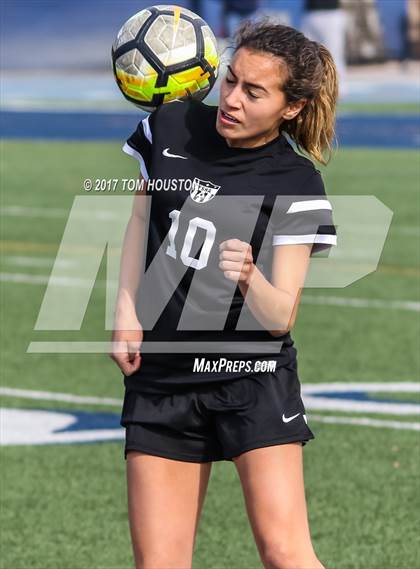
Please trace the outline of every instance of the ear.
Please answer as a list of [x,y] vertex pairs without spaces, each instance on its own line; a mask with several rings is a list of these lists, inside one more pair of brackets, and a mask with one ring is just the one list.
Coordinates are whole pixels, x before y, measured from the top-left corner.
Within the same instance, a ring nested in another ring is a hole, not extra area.
[[295,118],[304,107],[306,105],[307,101],[306,99],[301,99],[299,100],[289,104],[283,114],[283,119],[286,120],[291,120]]

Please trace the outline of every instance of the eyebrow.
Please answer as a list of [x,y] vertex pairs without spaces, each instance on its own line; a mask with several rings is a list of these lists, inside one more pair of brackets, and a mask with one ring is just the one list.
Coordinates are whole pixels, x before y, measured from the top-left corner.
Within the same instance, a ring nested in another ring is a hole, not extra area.
[[[245,82],[245,85],[251,87],[255,88],[260,89],[268,93],[267,89],[261,85],[253,83],[247,82]],[[227,68],[234,77],[237,78],[230,65],[227,65]]]

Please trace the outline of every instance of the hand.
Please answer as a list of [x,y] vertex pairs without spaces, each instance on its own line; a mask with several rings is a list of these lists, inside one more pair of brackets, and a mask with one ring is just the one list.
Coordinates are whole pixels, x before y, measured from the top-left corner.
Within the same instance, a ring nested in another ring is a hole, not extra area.
[[220,253],[219,258],[219,267],[224,273],[225,277],[236,282],[242,282],[248,284],[253,272],[255,266],[253,262],[252,249],[251,245],[238,239],[230,239],[223,242],[219,245],[219,249]]
[[140,323],[137,321],[130,324],[119,322],[115,324],[112,336],[112,346],[110,356],[117,364],[126,377],[131,375],[140,368],[141,359],[140,350],[141,344],[143,340],[143,330]]

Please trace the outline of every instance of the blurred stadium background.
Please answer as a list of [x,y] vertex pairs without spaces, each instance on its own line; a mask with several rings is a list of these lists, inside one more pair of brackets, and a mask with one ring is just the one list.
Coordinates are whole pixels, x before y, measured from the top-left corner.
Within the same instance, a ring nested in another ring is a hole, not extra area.
[[[82,195],[84,178],[136,178],[137,166],[121,152],[121,145],[144,115],[121,97],[111,73],[110,48],[116,33],[127,18],[151,3],[142,1],[81,0],[1,0],[1,13],[1,292],[2,314],[1,338],[2,568],[9,569],[37,568],[41,569],[130,568],[132,563],[127,516],[122,430],[118,423],[123,386],[118,368],[102,354],[46,354],[26,353],[32,341],[106,341],[109,335],[104,329],[105,263],[103,259],[81,331],[34,331],[35,323],[74,197]],[[339,107],[338,133],[339,147],[330,165],[323,169],[328,195],[374,195],[394,213],[377,269],[345,289],[306,289],[293,335],[298,352],[300,378],[309,421],[317,439],[305,447],[305,477],[312,536],[317,553],[328,569],[419,569],[419,465],[420,213],[419,187],[420,3],[409,0],[346,0],[341,3],[345,16],[346,79]],[[261,566],[246,517],[238,478],[231,464],[215,463],[197,543],[194,568],[256,569]],[[229,45],[232,28],[242,17],[265,13],[300,28],[304,14],[304,0],[244,0],[230,3],[219,0],[177,1],[201,14],[219,37],[221,49]],[[71,265],[62,289],[79,285]],[[375,232],[375,225],[361,228],[368,242]],[[216,104],[217,86],[205,102]],[[87,223],[96,223],[94,213]]]

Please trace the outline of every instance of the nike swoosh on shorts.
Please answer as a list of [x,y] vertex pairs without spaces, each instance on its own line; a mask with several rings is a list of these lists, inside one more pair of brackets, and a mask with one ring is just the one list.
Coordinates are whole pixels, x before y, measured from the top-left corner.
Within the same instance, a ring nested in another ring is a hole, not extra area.
[[300,415],[300,413],[297,413],[297,414],[290,417],[285,417],[284,413],[283,412],[282,418],[283,422],[287,423],[294,419]]

